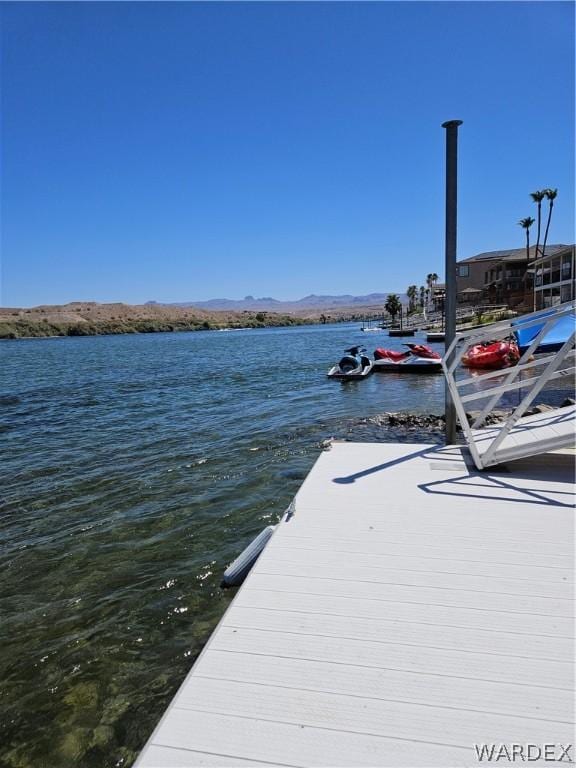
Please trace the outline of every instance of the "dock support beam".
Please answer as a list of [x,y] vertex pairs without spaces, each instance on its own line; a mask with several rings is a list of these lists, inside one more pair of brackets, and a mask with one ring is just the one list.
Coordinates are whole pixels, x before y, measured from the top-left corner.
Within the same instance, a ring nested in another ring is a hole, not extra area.
[[[446,204],[445,247],[445,348],[447,351],[454,338],[456,330],[456,256],[457,234],[457,162],[458,126],[462,124],[462,120],[452,120],[443,123],[442,127],[446,129]],[[445,389],[446,444],[453,444],[456,440],[456,412],[447,383]]]

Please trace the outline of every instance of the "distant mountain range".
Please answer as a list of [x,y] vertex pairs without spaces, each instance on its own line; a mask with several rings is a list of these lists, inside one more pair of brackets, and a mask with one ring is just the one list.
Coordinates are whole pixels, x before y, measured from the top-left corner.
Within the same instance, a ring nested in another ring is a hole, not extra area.
[[[207,300],[164,304],[166,306],[195,307],[210,311],[220,311],[224,310],[233,311],[266,311],[286,313],[308,310],[324,310],[361,307],[382,307],[389,293],[372,293],[364,296],[344,295],[318,295],[312,294],[300,299],[292,301],[282,301],[269,297],[256,298],[250,295],[240,300],[221,298]],[[399,294],[400,300],[406,302],[405,294]],[[147,305],[162,304],[155,301],[149,301]]]

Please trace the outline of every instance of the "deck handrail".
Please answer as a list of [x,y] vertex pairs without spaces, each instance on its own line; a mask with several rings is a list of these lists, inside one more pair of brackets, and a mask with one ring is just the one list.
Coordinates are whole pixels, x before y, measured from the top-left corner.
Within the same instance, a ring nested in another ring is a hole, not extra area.
[[[576,341],[576,327],[568,336],[558,351],[533,358],[538,347],[559,322],[566,317],[574,317],[576,302],[570,302],[556,307],[474,329],[457,333],[441,362],[457,415],[476,465],[480,468],[496,462],[498,449],[513,428],[548,382],[567,376],[574,376],[574,348]],[[457,379],[456,373],[463,356],[470,346],[499,338],[512,337],[515,331],[538,327],[538,331],[519,359],[518,364],[504,371],[490,371],[478,370],[476,376]],[[473,430],[482,426],[504,393],[527,387],[525,395],[497,431],[488,447],[481,456],[475,443]],[[472,424],[468,420],[463,404],[480,399],[488,400]],[[529,382],[521,379],[522,372],[540,367],[544,370]],[[462,388],[483,383],[482,389],[471,394],[462,394]]]

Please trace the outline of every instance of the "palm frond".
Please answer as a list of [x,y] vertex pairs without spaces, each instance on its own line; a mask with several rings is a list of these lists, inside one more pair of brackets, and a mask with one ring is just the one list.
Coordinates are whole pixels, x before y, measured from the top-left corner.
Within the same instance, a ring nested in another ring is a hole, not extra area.
[[522,227],[527,229],[532,226],[532,225],[535,221],[535,219],[531,217],[527,217],[518,221],[518,225],[522,226]]

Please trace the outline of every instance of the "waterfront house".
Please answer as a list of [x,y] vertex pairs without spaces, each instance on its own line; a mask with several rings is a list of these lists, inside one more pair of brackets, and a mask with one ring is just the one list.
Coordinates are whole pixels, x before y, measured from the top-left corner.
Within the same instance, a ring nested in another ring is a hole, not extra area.
[[443,311],[445,299],[446,291],[446,287],[444,283],[435,283],[431,289],[431,303],[433,307],[434,311]]
[[[470,301],[470,288],[479,291],[477,298],[483,304],[506,305],[511,309],[522,311],[532,310],[534,303],[533,293],[534,283],[534,269],[536,257],[536,250],[534,245],[529,251],[529,259],[525,248],[502,250],[481,253],[458,262],[457,267],[457,290],[459,302]],[[547,258],[554,258],[572,246],[555,244],[547,246]]]
[[459,304],[478,304],[481,300],[483,291],[481,289],[470,287],[464,289],[458,293],[457,300]]
[[557,249],[536,260],[532,266],[534,276],[534,309],[538,310],[558,305],[558,304],[573,301],[576,297],[576,282],[575,245],[570,245]]

